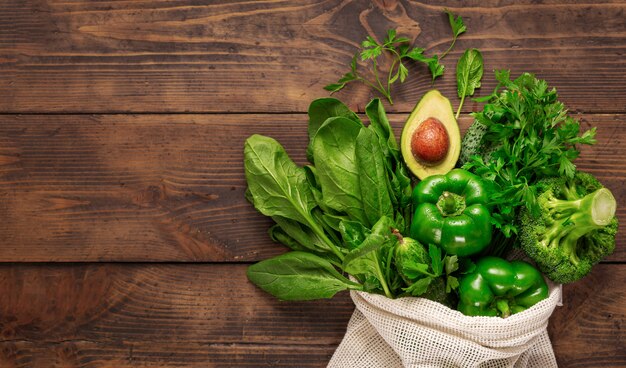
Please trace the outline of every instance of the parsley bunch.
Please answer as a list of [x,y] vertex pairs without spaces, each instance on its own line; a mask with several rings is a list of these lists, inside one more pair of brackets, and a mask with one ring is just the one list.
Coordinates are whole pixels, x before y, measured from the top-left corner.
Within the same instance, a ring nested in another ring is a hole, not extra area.
[[565,107],[558,99],[556,89],[549,87],[545,80],[538,80],[533,74],[526,73],[511,81],[509,71],[496,71],[496,78],[499,83],[492,95],[482,99],[488,102],[481,112],[474,113],[475,123],[486,127],[478,150],[481,154],[472,156],[463,167],[493,182],[498,187],[491,199],[498,209],[494,216],[497,226],[508,236],[517,231],[515,220],[516,209],[524,205],[532,212],[538,215],[539,209],[536,199],[536,183],[543,178],[559,176],[573,178],[576,168],[573,162],[579,155],[578,144],[596,144],[594,128],[581,133],[579,122],[568,115]]
[[[396,30],[392,29],[387,31],[387,36],[382,44],[377,42],[373,37],[369,36],[361,43],[361,51],[356,53],[353,57],[350,64],[351,70],[338,80],[338,82],[327,85],[323,88],[332,93],[342,90],[348,83],[356,81],[364,83],[381,94],[392,104],[391,91],[391,85],[399,79],[402,84],[408,76],[408,69],[404,63],[411,60],[423,63],[427,65],[432,76],[433,81],[444,73],[445,66],[439,62],[451,51],[459,35],[465,32],[466,28],[461,17],[455,15],[451,12],[446,10],[453,33],[453,39],[448,49],[440,55],[435,55],[428,57],[424,55],[425,48],[411,48],[409,39],[405,37],[399,37]],[[390,68],[386,73],[386,81],[381,78],[380,63],[379,58],[384,54],[391,56],[392,60]],[[359,71],[357,58],[363,62],[370,61],[371,65],[370,73],[372,78],[367,77]]]

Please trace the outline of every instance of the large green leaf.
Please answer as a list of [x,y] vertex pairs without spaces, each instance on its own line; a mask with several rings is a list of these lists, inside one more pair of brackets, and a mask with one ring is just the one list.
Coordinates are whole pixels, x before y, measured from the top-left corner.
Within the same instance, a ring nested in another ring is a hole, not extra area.
[[248,193],[252,198],[254,206],[262,213],[267,216],[282,216],[308,225],[310,221],[310,212],[316,205],[315,199],[307,181],[304,169],[298,166],[290,159],[281,145],[272,138],[254,134],[246,140],[244,150],[244,160],[245,174],[248,186]]
[[330,298],[340,291],[352,289],[361,289],[360,285],[349,280],[342,275],[326,260],[318,256],[304,252],[294,251],[269,259],[265,260],[250,266],[247,271],[248,278],[255,284],[267,292],[282,300],[310,300],[324,298]]
[[475,90],[481,86],[481,79],[483,75],[483,61],[482,54],[476,49],[467,49],[458,61],[456,70],[457,82],[457,89],[458,97],[462,98],[473,95]]
[[377,135],[368,129],[361,129],[356,139],[355,154],[360,174],[358,178],[361,192],[362,206],[368,221],[366,225],[369,227],[374,225],[381,217],[385,216],[393,219],[394,213],[391,196],[389,192],[390,187],[387,174],[387,167]]
[[[296,250],[300,250],[303,248],[316,252],[325,251],[330,251],[328,245],[321,239],[308,227],[296,221],[280,216],[273,216],[272,218],[280,229],[287,235],[300,245],[300,247],[293,247],[291,243],[282,243]],[[273,235],[275,239],[281,232]],[[282,238],[278,238],[279,242]]]
[[356,276],[360,276],[366,279],[372,277],[378,280],[386,296],[392,295],[389,289],[390,280],[388,278],[388,260],[387,258],[397,242],[397,238],[391,234],[393,224],[390,218],[382,217],[374,226],[371,231],[359,247],[349,252],[345,257],[343,263],[343,268],[345,272]]
[[363,126],[359,123],[344,117],[335,117],[327,120],[317,131],[312,144],[318,182],[322,191],[322,204],[339,212],[346,213],[350,218],[364,223],[368,222],[362,206],[360,179],[361,172],[356,157],[356,139]]
[[392,155],[398,155],[394,157],[399,159],[399,151],[398,144],[393,133],[393,131],[386,114],[382,102],[376,98],[366,105],[365,112],[370,122],[370,126],[385,143],[385,147],[384,151],[387,155],[387,147]]
[[[308,133],[310,141],[312,142],[315,135],[324,122],[328,119],[335,117],[343,117],[362,124],[358,116],[339,100],[334,98],[321,98],[313,101],[310,105],[308,111],[309,118]],[[307,158],[312,164],[314,161],[313,149],[311,144],[307,148]]]

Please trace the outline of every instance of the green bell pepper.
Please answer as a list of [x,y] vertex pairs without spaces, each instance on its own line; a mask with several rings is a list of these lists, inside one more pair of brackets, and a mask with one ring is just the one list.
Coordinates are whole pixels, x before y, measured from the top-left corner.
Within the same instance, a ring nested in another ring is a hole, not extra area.
[[520,312],[529,308],[538,302],[548,297],[549,292],[548,287],[540,272],[527,262],[517,260],[510,262],[497,257],[488,256],[479,259],[473,272],[462,277],[459,283],[459,303],[457,309],[467,316],[496,316],[507,317],[512,314]]
[[488,204],[489,191],[485,182],[477,176],[465,170],[455,169],[444,175],[435,175],[427,177],[416,185],[413,191],[412,198],[414,213],[410,229],[410,236],[423,244],[436,244],[451,255],[468,256],[481,252],[490,243],[492,235],[491,213]]

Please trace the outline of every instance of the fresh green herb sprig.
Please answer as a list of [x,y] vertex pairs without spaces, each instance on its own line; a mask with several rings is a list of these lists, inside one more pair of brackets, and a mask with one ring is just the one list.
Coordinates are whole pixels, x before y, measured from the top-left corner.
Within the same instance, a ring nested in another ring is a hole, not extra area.
[[[361,43],[361,51],[356,53],[353,57],[350,64],[351,70],[334,83],[328,85],[323,88],[332,93],[340,91],[349,83],[357,81],[365,84],[382,95],[393,105],[391,94],[391,85],[397,81],[404,82],[408,75],[408,69],[404,62],[416,61],[427,65],[432,76],[432,81],[444,74],[445,66],[439,62],[452,50],[459,35],[465,32],[466,28],[461,17],[455,15],[446,9],[453,34],[453,39],[448,49],[440,55],[436,54],[430,57],[424,55],[425,48],[411,48],[409,39],[405,37],[399,37],[396,30],[392,29],[387,31],[387,36],[382,44],[377,42],[373,37],[369,36]],[[386,54],[392,58],[391,65],[386,73],[380,73],[381,62],[379,58]],[[369,61],[372,65],[369,71],[370,79],[358,69],[358,58],[363,62]],[[386,74],[386,80],[380,75]]]
[[461,16],[457,16],[453,13],[447,9],[444,10],[448,16],[449,21],[453,34],[453,39],[449,47],[439,58],[440,59],[444,58],[452,49],[454,46],[458,37],[463,33],[466,32],[467,28],[462,20]]
[[498,210],[494,215],[495,224],[507,237],[517,232],[515,220],[517,210],[523,205],[536,215],[540,210],[536,201],[537,181],[547,177],[562,176],[572,178],[577,170],[573,162],[579,155],[578,144],[595,144],[595,127],[581,133],[580,123],[568,115],[566,108],[558,99],[556,89],[550,89],[546,81],[538,79],[532,74],[526,73],[511,81],[509,71],[496,71],[496,78],[499,84],[491,95],[480,99],[488,102],[481,112],[474,113],[475,123],[481,125],[482,137],[474,140],[473,144],[464,144],[463,149],[470,149],[475,153],[463,167],[493,182],[498,187],[491,198]]

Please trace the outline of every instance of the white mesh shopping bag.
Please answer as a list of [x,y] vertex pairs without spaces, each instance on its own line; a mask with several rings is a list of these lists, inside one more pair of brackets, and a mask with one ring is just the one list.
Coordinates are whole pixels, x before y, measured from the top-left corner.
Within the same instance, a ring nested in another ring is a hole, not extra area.
[[369,367],[375,368],[418,367],[478,367],[482,368],[519,367],[551,368],[557,366],[547,331],[548,320],[561,298],[561,286],[548,283],[550,291],[549,297],[529,309],[506,318],[494,317],[470,317],[431,300],[413,297],[390,299],[380,295],[352,291],[351,295],[356,307],[344,337],[329,363],[328,368]]

